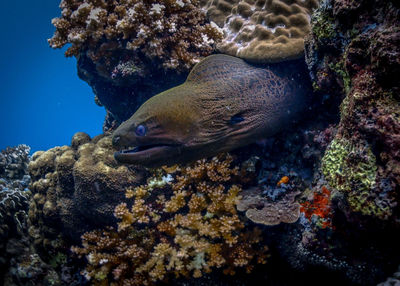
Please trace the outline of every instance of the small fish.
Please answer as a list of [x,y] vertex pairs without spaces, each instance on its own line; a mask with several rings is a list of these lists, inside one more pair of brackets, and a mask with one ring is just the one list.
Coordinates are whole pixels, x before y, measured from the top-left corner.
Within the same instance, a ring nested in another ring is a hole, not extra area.
[[206,58],[195,66],[190,73],[185,83],[154,96],[147,101],[133,114],[131,118],[121,124],[113,134],[113,145],[120,150],[126,149],[115,153],[115,159],[123,163],[156,166],[185,162],[211,156],[252,143],[259,139],[274,135],[279,131],[288,127],[291,122],[301,117],[301,113],[306,110],[308,98],[302,86],[288,77],[283,76],[275,72],[270,68],[255,67],[238,58],[225,55],[213,55]]

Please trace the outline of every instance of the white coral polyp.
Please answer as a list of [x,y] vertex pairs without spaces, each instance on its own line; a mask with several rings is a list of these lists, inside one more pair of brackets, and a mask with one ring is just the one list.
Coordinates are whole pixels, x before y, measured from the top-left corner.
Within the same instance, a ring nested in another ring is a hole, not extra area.
[[164,27],[161,21],[159,20],[158,19],[155,23],[156,27],[157,30],[161,31],[165,28]]
[[157,48],[159,46],[160,42],[158,39],[154,39],[150,41],[149,44],[150,47]]
[[214,44],[214,40],[209,38],[206,34],[201,34],[201,35],[203,42],[203,43],[210,44]]
[[97,24],[101,23],[100,22],[99,16],[100,12],[104,11],[107,12],[104,9],[100,8],[94,8],[96,9],[92,9],[86,21],[87,26],[88,25],[93,21]]
[[181,0],[177,0],[176,3],[178,6],[183,7],[185,6],[185,3]]
[[173,33],[177,31],[176,27],[176,23],[172,22],[171,24],[170,22],[170,26],[171,26],[168,31],[171,33]]
[[149,12],[150,15],[159,14],[161,13],[164,8],[165,10],[165,6],[161,4],[156,3],[158,4],[153,4],[150,10],[150,14]]
[[127,13],[130,18],[133,18],[136,13],[135,7],[133,8],[128,9]]
[[144,28],[142,24],[141,26],[138,33],[137,34],[137,38],[142,38],[146,37],[148,33],[147,33],[145,28]]
[[73,31],[75,32],[71,32],[68,36],[68,41],[74,44],[80,44],[84,42],[85,41],[85,37],[82,32]]
[[79,19],[84,12],[86,11],[90,11],[91,9],[91,5],[87,3],[82,3],[78,8],[78,9],[74,11],[71,15],[71,19]]

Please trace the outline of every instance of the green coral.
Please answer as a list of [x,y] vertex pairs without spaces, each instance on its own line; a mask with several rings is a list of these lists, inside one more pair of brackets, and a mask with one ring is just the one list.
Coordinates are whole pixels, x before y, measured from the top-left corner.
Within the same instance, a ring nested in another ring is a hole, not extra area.
[[379,199],[374,197],[374,195],[367,191],[363,191],[359,193],[350,193],[348,197],[349,206],[350,205],[354,211],[360,212],[364,215],[373,216],[381,219],[385,219],[389,217],[392,213],[391,207],[388,205],[379,203]]
[[326,152],[322,160],[322,171],[326,179],[331,186],[340,191],[344,191],[348,193],[347,199],[353,211],[361,212],[364,215],[370,215],[382,218],[386,216],[389,210],[377,205],[378,201],[373,198],[373,193],[371,190],[375,187],[377,171],[376,158],[371,149],[368,145],[357,146],[353,144],[348,140],[344,138],[335,138],[331,143]]
[[322,171],[325,177],[332,187],[336,188],[338,190],[347,190],[347,185],[340,183],[344,181],[345,175],[345,170],[346,166],[345,160],[348,156],[351,150],[349,147],[349,144],[345,144],[335,138],[331,143],[324,156],[322,162]]
[[349,75],[345,67],[344,62],[344,57],[342,60],[334,64],[335,63],[330,63],[329,66],[329,68],[339,76],[341,77],[343,82],[344,88],[345,93],[347,94],[350,90],[351,84],[351,80]]
[[313,26],[312,24],[312,32],[316,37],[319,41],[320,41],[324,39],[329,39],[334,37],[337,35],[334,24],[333,25],[334,20],[333,18],[329,16],[326,12],[320,11],[315,11],[312,17]]

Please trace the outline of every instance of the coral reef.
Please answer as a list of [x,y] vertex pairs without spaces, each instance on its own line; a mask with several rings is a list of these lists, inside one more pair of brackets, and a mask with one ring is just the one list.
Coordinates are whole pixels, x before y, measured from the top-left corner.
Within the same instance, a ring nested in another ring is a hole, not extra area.
[[240,1],[238,0],[201,0],[200,2],[200,6],[207,11],[207,15],[210,20],[215,23],[220,27],[222,28],[224,25],[228,16],[231,14],[232,8]]
[[221,36],[218,30],[206,22],[205,14],[198,8],[199,2],[183,0],[175,1],[152,1],[142,2],[134,0],[120,1],[104,1],[78,0],[72,1],[62,0],[60,6],[63,16],[53,19],[52,23],[56,28],[55,34],[49,41],[51,48],[60,48],[68,43],[72,45],[66,50],[66,56],[78,55],[84,52],[95,62],[101,59],[106,62],[113,60],[110,51],[121,50],[130,53],[130,60],[115,65],[111,71],[112,77],[129,77],[141,72],[136,62],[143,56],[149,59],[158,61],[164,68],[189,70],[202,57],[210,54],[213,49],[213,45]]
[[395,269],[398,264],[399,249],[398,244],[398,186],[399,172],[398,139],[399,113],[398,82],[393,82],[387,72],[396,73],[399,67],[399,38],[398,34],[399,8],[393,1],[322,1],[320,8],[313,13],[311,23],[311,33],[306,39],[306,58],[316,95],[321,98],[322,106],[333,105],[340,114],[340,122],[313,137],[322,147],[315,153],[305,149],[312,156],[323,156],[321,163],[321,173],[317,172],[313,174],[313,184],[307,188],[300,198],[301,206],[301,213],[297,229],[293,227],[291,235],[282,237],[282,243],[278,247],[293,267],[306,271],[314,266],[340,273],[348,283],[367,285],[375,285]]
[[314,192],[311,202],[307,200],[301,203],[300,213],[304,213],[305,218],[312,222],[316,222],[322,229],[327,228],[332,228],[332,221],[333,217],[331,201],[330,197],[332,192],[324,186],[321,188],[321,192]]
[[266,262],[267,248],[261,244],[260,230],[256,229],[245,229],[235,209],[241,188],[231,182],[239,179],[239,169],[232,164],[233,159],[228,153],[208,160],[200,160],[187,166],[166,168],[155,171],[156,176],[149,178],[146,185],[126,189],[126,197],[134,200],[130,208],[124,202],[115,207],[114,215],[119,219],[118,230],[111,229],[88,232],[82,236],[83,248],[72,247],[73,252],[86,256],[88,263],[85,274],[94,284],[133,285],[144,285],[171,277],[171,275],[200,277],[214,268],[224,268],[223,273],[233,275],[236,268],[245,268],[249,273],[255,264]]
[[19,252],[26,246],[26,242],[23,238],[26,228],[27,216],[30,194],[29,190],[27,189],[30,179],[27,173],[27,169],[29,158],[30,147],[24,145],[20,145],[15,147],[10,147],[0,152],[0,242],[0,250],[1,254],[0,259],[1,276],[3,277],[4,273],[11,262],[12,256]]
[[28,209],[31,193],[28,189],[30,178],[28,174],[28,168],[30,147],[26,145],[19,145],[15,147],[8,147],[0,153],[0,219],[1,223],[0,228],[0,285],[37,285],[43,282],[48,282],[58,275],[46,265],[32,249],[28,233]]
[[[352,209],[365,215],[370,215],[384,219],[389,217],[392,213],[393,209],[397,204],[393,195],[386,191],[382,192],[376,189],[376,180],[377,174],[376,157],[372,152],[370,147],[366,144],[355,146],[345,139],[341,139],[335,138],[331,143],[323,159],[322,170],[326,178],[334,188],[348,193],[348,201]],[[377,192],[370,192],[375,189]]]
[[[235,37],[242,39],[242,45],[266,37],[275,41],[279,32],[285,46],[276,61],[301,55],[300,43],[307,31],[311,32],[305,41],[306,59],[315,92],[309,112],[313,118],[255,145],[233,151],[234,161],[227,155],[211,160],[202,160],[189,166],[144,170],[119,165],[113,161],[109,136],[90,139],[85,133],[74,136],[71,146],[58,147],[35,155],[30,170],[32,178],[31,223],[30,232],[46,263],[64,264],[66,251],[59,251],[61,244],[64,250],[71,245],[71,239],[77,244],[79,235],[84,234],[82,247],[74,247],[73,251],[87,259],[85,276],[94,284],[138,284],[160,282],[172,283],[184,280],[183,284],[201,280],[192,278],[218,272],[218,268],[240,279],[240,269],[249,270],[265,258],[262,245],[267,244],[272,254],[259,277],[256,271],[251,272],[265,281],[274,277],[274,271],[284,264],[291,273],[302,273],[303,280],[294,281],[319,285],[323,279],[342,282],[335,284],[376,285],[397,270],[400,251],[399,243],[400,129],[399,83],[394,76],[400,72],[399,5],[394,1],[363,0],[359,1],[324,0],[311,17],[311,27],[305,18],[318,3],[314,1],[274,1],[260,2],[228,0],[205,1],[195,4],[204,7],[210,20],[231,31],[239,32]],[[122,39],[116,47],[106,46],[110,39],[105,36],[96,40],[93,34],[77,57],[80,77],[89,82],[97,96],[97,102],[104,105],[108,111],[105,127],[112,129],[130,116],[146,98],[183,81],[170,70],[165,74],[162,60],[150,64],[150,57],[136,58],[145,51],[130,51],[127,46],[131,39]],[[292,8],[302,28],[293,33],[296,37],[288,38],[289,25],[295,24],[265,10],[262,5],[273,3],[285,14]],[[244,217],[236,208],[258,215]],[[105,4],[101,1],[87,3],[94,8]],[[213,276],[207,283],[215,285],[220,281]],[[105,58],[95,58],[104,52]],[[261,232],[254,230],[255,222]],[[80,28],[88,28],[86,22]],[[262,254],[258,262],[257,252]],[[392,278],[386,283],[395,283]]]
[[[360,1],[356,3],[337,1],[324,1],[312,17],[312,31],[306,42],[306,57],[315,90],[320,93],[342,101],[340,108],[341,117],[334,140],[330,144],[322,162],[322,170],[330,186],[343,193],[351,211],[382,220],[387,220],[398,213],[398,197],[400,177],[399,161],[400,103],[398,96],[399,88],[398,82],[391,80],[393,75],[400,71],[400,49],[399,10],[394,1]],[[370,13],[373,8],[377,13]],[[395,218],[389,221],[396,222]]]
[[242,192],[242,197],[237,206],[238,211],[246,211],[245,215],[253,222],[266,225],[276,225],[282,222],[285,223],[293,223],[298,220],[300,213],[300,205],[294,198],[301,192],[288,192],[275,201],[274,200],[270,200],[266,197],[260,196],[261,191],[248,189]]
[[0,177],[5,180],[20,180],[27,181],[26,175],[27,168],[29,160],[29,156],[30,148],[26,145],[19,145],[15,147],[9,147],[1,151],[0,156]]
[[[312,10],[318,6],[318,0],[296,1],[298,0],[288,1],[275,0],[271,1],[260,1],[246,0],[234,4],[232,8],[231,13],[227,18],[223,27],[224,37],[218,48],[221,52],[236,56],[257,63],[271,63],[294,59],[303,57],[304,52],[304,37],[310,30],[310,17]],[[222,4],[220,8],[226,8]]]
[[33,154],[32,159],[29,165],[29,170],[32,180],[30,187],[32,194],[29,211],[30,225],[30,233],[34,238],[35,246],[40,249],[46,249],[46,254],[51,249],[57,249],[57,245],[63,245],[63,237],[75,240],[90,226],[92,228],[110,224],[115,221],[113,215],[114,207],[124,198],[125,188],[139,181],[142,177],[138,172],[125,166],[120,166],[114,161],[110,137],[98,136],[91,139],[86,133],[78,133],[73,136],[70,146],[56,147],[44,152],[40,151]]

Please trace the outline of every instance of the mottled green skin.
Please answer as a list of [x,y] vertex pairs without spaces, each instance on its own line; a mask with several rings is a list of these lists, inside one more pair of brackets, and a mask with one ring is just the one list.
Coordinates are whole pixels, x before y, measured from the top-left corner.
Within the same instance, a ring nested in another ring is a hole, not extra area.
[[[128,146],[165,145],[139,152],[122,154],[117,152],[115,157],[119,162],[152,166],[182,162],[215,155],[221,152],[231,150],[251,143],[274,134],[282,129],[289,128],[289,124],[300,117],[299,113],[304,112],[307,106],[307,96],[300,83],[280,75],[269,68],[262,68],[253,66],[240,59],[225,55],[214,55],[208,57],[194,67],[185,83],[155,96],[151,98],[141,106],[133,116],[122,124],[114,133],[114,146],[121,148]],[[145,136],[136,136],[135,130],[138,125],[146,125],[147,132]],[[242,122],[232,123],[232,116],[243,118]]]

